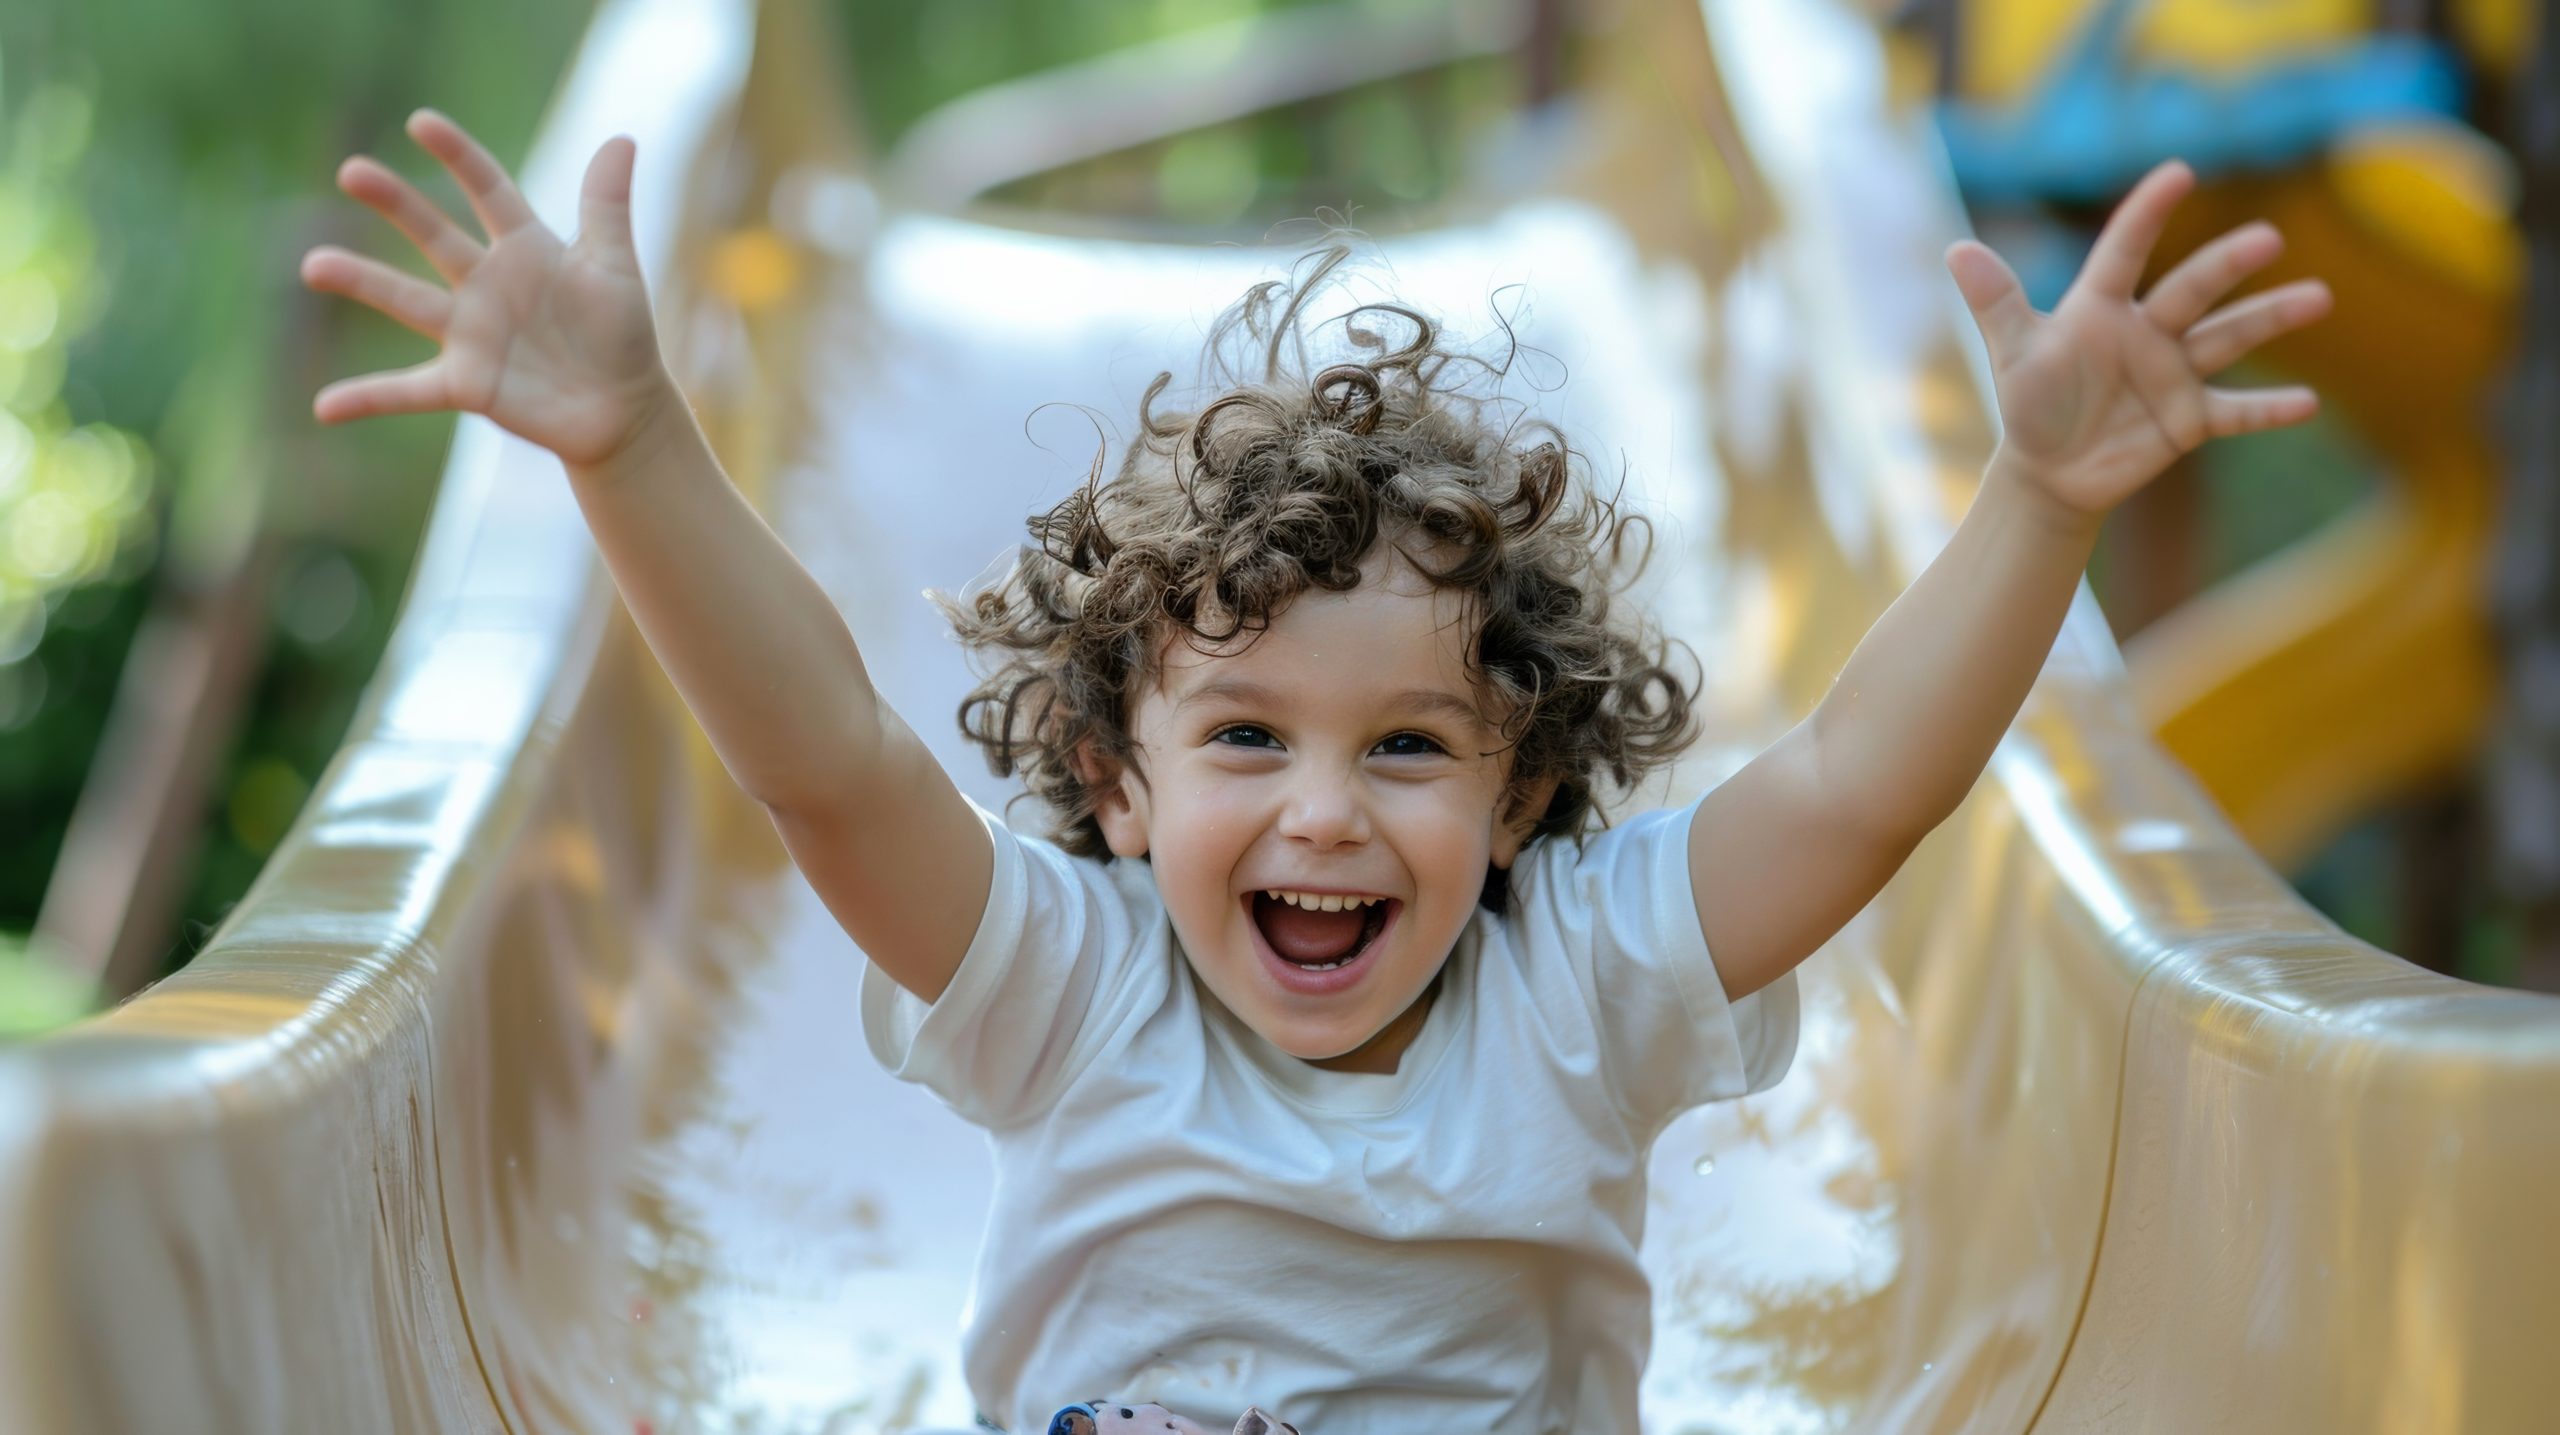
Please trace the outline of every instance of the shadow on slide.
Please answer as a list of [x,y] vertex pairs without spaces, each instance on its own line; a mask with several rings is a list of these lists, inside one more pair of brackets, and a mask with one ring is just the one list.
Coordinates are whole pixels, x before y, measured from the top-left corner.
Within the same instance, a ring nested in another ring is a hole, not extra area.
[[[872,1068],[854,1024],[857,955],[725,777],[618,607],[555,462],[476,420],[463,423],[397,634],[352,731],[286,843],[199,960],[136,1000],[0,1064],[0,1427],[13,1431],[873,1431],[968,1420],[955,1343],[988,1172],[978,1137]],[[1806,971],[1803,1054],[1779,1089],[1678,1121],[1658,1143],[1647,1250],[1659,1301],[1647,1427],[1672,1431],[2510,1431],[2549,1428],[2560,1317],[2560,1002],[2436,977],[2340,935],[2251,854],[2130,713],[2116,651],[2084,594],[2025,713],[1970,800]],[[1571,383],[1534,399],[1660,520],[1644,601],[1703,661],[1709,741],[1651,802],[1698,792],[1809,709],[1872,618],[1949,532],[1992,441],[1973,333],[1938,258],[1962,222],[1926,123],[1893,108],[1878,37],[1837,0],[1632,3],[1569,119],[1518,142],[1543,175],[1385,236],[1394,287],[1477,334],[1498,302]],[[1295,251],[1203,245],[967,205],[916,207],[848,142],[834,40],[784,0],[608,0],[523,173],[534,203],[566,233],[584,160],[612,132],[639,138],[639,226],[676,365],[739,482],[843,607],[882,688],[982,802],[1006,797],[947,722],[968,676],[919,589],[962,586],[1020,538],[1021,518],[1080,479],[1095,433],[1071,404],[1123,423],[1149,377],[1196,354],[1203,318]]]

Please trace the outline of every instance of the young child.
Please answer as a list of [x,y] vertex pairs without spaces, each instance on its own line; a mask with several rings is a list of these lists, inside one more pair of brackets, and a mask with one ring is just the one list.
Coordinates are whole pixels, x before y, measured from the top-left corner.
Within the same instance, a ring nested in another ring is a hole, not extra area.
[[1593,796],[1667,761],[1689,737],[1689,692],[1612,598],[1624,521],[1584,490],[1555,434],[1505,431],[1464,393],[1468,365],[1409,310],[1360,310],[1344,363],[1294,370],[1303,305],[1338,255],[1246,296],[1219,336],[1258,346],[1259,369],[1191,411],[1158,411],[1159,377],[1121,471],[1046,513],[1007,576],[949,611],[962,637],[994,661],[962,725],[1055,812],[1051,838],[1018,834],[962,797],[909,727],[877,698],[839,613],[724,478],[662,365],[628,227],[632,143],[610,140],[589,165],[575,243],[551,235],[489,155],[446,117],[420,110],[408,130],[452,171],[489,236],[476,239],[382,166],[351,158],[339,182],[416,242],[449,290],[336,249],[306,257],[305,281],[375,307],[442,345],[424,366],[330,384],[314,402],[320,421],[441,410],[475,411],[557,454],[632,614],[737,782],[764,804],[804,874],[868,957],[860,1020],[875,1054],[991,1133],[998,1171],[964,1364],[987,1423],[1006,1429],[1219,1428],[1283,1417],[1313,1435],[1635,1430],[1651,1304],[1637,1259],[1648,1145],[1674,1114],[1775,1083],[1795,1049],[1794,967],[1849,919],[1971,787],[2044,661],[2105,512],[2206,437],[2302,422],[2317,406],[2308,390],[2222,391],[2206,377],[2328,307],[2316,280],[2215,307],[2280,247],[2264,224],[2227,233],[2135,296],[2150,249],[2192,176],[2164,164],[2126,199],[2056,312],[2034,312],[2005,264],[1972,241],[1947,256],[1992,355],[2004,439],[1948,548],[1884,615],[1809,717],[1698,802],[1597,829]]

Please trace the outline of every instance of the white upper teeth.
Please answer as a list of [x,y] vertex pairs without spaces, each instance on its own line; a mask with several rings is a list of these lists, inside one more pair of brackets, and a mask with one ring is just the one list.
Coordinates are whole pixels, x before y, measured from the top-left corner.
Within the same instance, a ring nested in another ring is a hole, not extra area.
[[1378,903],[1385,899],[1368,896],[1354,896],[1271,889],[1266,891],[1266,896],[1290,905],[1312,910],[1333,911],[1362,908]]

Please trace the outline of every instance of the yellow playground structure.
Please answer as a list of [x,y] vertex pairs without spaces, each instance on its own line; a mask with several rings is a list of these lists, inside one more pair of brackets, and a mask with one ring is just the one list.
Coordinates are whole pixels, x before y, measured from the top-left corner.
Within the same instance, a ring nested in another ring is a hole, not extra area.
[[[968,1420],[955,1341],[989,1168],[976,1134],[872,1068],[854,1029],[857,955],[718,766],[618,607],[554,460],[476,420],[463,423],[396,637],[344,747],[260,880],[196,962],[132,1002],[0,1062],[0,1431],[881,1432]],[[2525,1433],[2560,1411],[2560,999],[2466,986],[2355,942],[2300,902],[2148,732],[2102,618],[2084,593],[2026,710],[1976,791],[1876,902],[1806,967],[1802,1055],[1777,1090],[1677,1122],[1657,1146],[1647,1256],[1658,1294],[1649,1431]],[[1994,440],[1977,341],[1939,258],[1963,222],[1934,133],[1867,12],[1839,0],[1632,0],[1594,49],[1565,128],[1525,136],[1491,181],[1383,238],[1397,288],[1465,329],[1503,285],[1526,284],[1523,336],[1573,372],[1548,412],[1598,456],[1618,455],[1660,532],[1645,601],[1703,660],[1709,740],[1658,800],[1701,790],[1811,706],[1868,623],[1947,535]],[[1124,415],[1156,369],[1188,360],[1205,316],[1294,253],[997,209],[955,164],[862,151],[826,36],[799,0],[607,0],[522,173],[535,206],[566,232],[584,160],[613,132],[638,137],[637,221],[678,368],[741,485],[844,608],[879,684],[981,802],[1007,795],[936,721],[969,680],[920,588],[960,585],[1019,539],[1021,517],[1080,478],[1092,431],[1052,402]],[[1485,42],[1478,31],[1415,24],[1356,58],[1374,70]],[[1195,73],[1156,117],[1169,133],[1254,90]],[[1291,34],[1245,22],[1228,62],[1270,67]]]
[[[2378,489],[2337,521],[2179,607],[2125,645],[2137,707],[2256,849],[2282,868],[2297,868],[2358,815],[2459,776],[2479,744],[2497,693],[2487,589],[2502,467],[2487,434],[2524,300],[2525,242],[2516,225],[2516,165],[2493,141],[2444,112],[2374,100],[2374,113],[2300,118],[2337,94],[2297,82],[2281,101],[2238,104],[2253,72],[2292,65],[2299,74],[2387,44],[2411,64],[2389,72],[2416,88],[2416,59],[2439,53],[2401,30],[2422,6],[2381,0],[1963,0],[1944,77],[1960,101],[2032,128],[2057,85],[2137,85],[2134,75],[2183,77],[2187,107],[2221,101],[2225,118],[2294,133],[2261,139],[2301,153],[2213,173],[2162,238],[2163,262],[2252,217],[2278,223],[2288,252],[2257,281],[2267,286],[2317,273],[2338,298],[2328,322],[2269,346],[2265,358],[2313,385],[2379,461]],[[2520,75],[2534,20],[2522,0],[2434,0],[2450,48],[2484,75]]]

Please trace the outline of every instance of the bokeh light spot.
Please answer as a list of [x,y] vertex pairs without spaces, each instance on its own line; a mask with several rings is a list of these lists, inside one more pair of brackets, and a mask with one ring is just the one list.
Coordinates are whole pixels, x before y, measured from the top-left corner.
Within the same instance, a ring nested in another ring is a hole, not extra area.
[[748,314],[763,310],[789,296],[800,282],[801,262],[789,243],[769,228],[757,227],[731,233],[719,240],[708,257],[708,284],[712,290]]
[[33,468],[36,446],[35,436],[25,423],[7,411],[0,411],[0,501],[4,501],[27,482]]
[[23,498],[9,515],[8,550],[22,574],[43,584],[57,584],[77,569],[87,536],[80,512],[66,495],[46,488]]
[[248,765],[229,795],[226,817],[233,834],[246,847],[261,856],[274,849],[298,813],[309,788],[298,772],[282,759],[270,756],[256,759]]
[[1178,220],[1205,225],[1229,224],[1242,215],[1260,187],[1257,158],[1250,136],[1242,129],[1226,128],[1187,135],[1170,143],[1160,163],[1157,179],[1159,202],[1167,213]]
[[66,375],[65,347],[59,341],[25,351],[0,349],[0,354],[16,361],[7,366],[11,372],[0,375],[9,379],[9,387],[0,393],[0,406],[12,407],[22,414],[41,411],[59,395]]
[[368,602],[361,575],[343,553],[330,548],[311,555],[277,589],[274,614],[277,624],[298,642],[313,649],[325,648],[348,632]]
[[26,271],[0,277],[0,347],[23,351],[35,349],[53,338],[60,318],[60,304],[53,285],[40,273]]
[[33,653],[45,630],[46,610],[40,599],[21,593],[12,593],[5,583],[0,583],[0,670],[19,663]]

